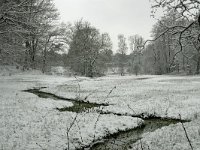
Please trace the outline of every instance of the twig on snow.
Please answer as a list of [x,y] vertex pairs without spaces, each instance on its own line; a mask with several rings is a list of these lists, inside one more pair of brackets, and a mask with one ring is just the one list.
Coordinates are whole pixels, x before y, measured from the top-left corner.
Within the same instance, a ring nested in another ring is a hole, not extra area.
[[191,150],[193,150],[193,147],[189,138],[188,134],[184,125],[182,121],[181,120],[181,115],[179,114],[180,119],[182,127],[183,127],[187,140],[191,148]]
[[[95,137],[96,133],[95,135],[96,131],[97,124],[100,118],[101,114],[102,113],[99,113],[96,121],[94,127],[95,133],[94,134],[93,141],[95,141]],[[116,90],[116,86],[114,86],[109,92],[105,98],[104,101],[108,98],[113,91],[115,88]],[[101,112],[103,109],[102,107],[102,109]]]
[[71,123],[69,128],[67,128],[67,143],[68,149],[66,150],[69,150],[70,145],[69,140],[69,133],[71,129],[75,123],[76,119],[77,119],[78,113],[76,113],[76,115],[73,120],[72,123]]
[[144,150],[143,147],[141,139],[139,140],[140,142],[141,150]]

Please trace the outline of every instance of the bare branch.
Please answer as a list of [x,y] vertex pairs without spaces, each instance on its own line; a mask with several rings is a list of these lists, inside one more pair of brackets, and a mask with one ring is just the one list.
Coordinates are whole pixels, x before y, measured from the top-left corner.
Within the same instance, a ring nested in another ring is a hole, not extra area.
[[[191,150],[193,150],[193,147],[189,138],[188,134],[184,125],[182,121],[181,120],[181,124],[184,130],[185,135],[190,146]],[[181,119],[181,115],[179,113],[180,121]]]
[[[94,134],[93,141],[95,141],[96,131],[97,124],[100,118],[101,114],[102,113],[99,113],[94,126],[95,133]],[[113,91],[115,88],[116,90],[116,86],[114,86],[109,92],[105,98],[104,101],[108,98]],[[101,112],[103,110],[103,106],[102,108]]]

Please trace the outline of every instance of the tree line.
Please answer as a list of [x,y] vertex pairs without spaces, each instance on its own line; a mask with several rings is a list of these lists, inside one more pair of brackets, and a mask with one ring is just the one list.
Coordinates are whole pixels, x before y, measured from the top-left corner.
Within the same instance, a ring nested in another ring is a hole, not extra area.
[[[118,34],[118,49],[113,53],[112,41],[108,33],[102,33],[88,22],[81,19],[73,23],[60,23],[59,18],[59,14],[52,0],[1,0],[0,7],[0,63],[5,64],[14,65],[24,70],[31,69],[40,69],[44,73],[48,71],[51,66],[66,66],[71,69],[74,73],[85,76],[91,77],[105,75],[110,69],[114,73],[118,73],[123,76],[127,73],[137,74],[163,74],[176,73],[199,74],[200,70],[200,17],[199,13],[200,2],[197,0],[162,0],[152,1],[152,17],[159,7],[164,10],[164,14],[152,28],[152,40],[146,40],[137,33],[127,38],[122,34]],[[130,53],[126,54],[128,50]]]
[[154,74],[162,74],[171,73],[175,71],[178,72],[185,72],[188,74],[199,74],[200,68],[200,8],[200,1],[196,0],[160,0],[152,2],[152,16],[157,9],[161,8],[164,12],[164,16],[160,19],[158,21],[154,26],[152,32],[153,40],[148,40],[145,42],[149,42],[144,53],[148,56],[144,60],[149,62],[145,70],[148,72],[152,72],[152,70]]
[[[138,73],[149,74],[169,74],[173,73],[198,74],[200,73],[200,1],[196,0],[159,0],[155,1],[151,0],[152,8],[152,16],[154,17],[157,10],[162,8],[164,14],[157,22],[152,29],[152,40],[144,40],[141,36],[137,35],[129,37],[130,49],[131,53],[127,59],[130,59],[123,63],[128,67],[129,72],[133,72],[137,75]],[[122,55],[121,49],[119,52]],[[125,52],[126,47],[123,51]]]

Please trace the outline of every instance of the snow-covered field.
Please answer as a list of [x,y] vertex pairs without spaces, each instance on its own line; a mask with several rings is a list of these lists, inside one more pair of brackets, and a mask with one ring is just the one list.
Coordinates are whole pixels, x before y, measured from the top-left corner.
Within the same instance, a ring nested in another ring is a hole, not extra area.
[[[34,75],[30,74],[21,74],[9,76],[0,76],[0,99],[1,103],[0,110],[0,149],[8,150],[13,149],[21,150],[28,149],[46,149],[50,150],[59,149],[73,149],[90,144],[94,140],[100,139],[106,135],[137,127],[143,123],[142,119],[131,117],[128,115],[142,115],[147,117],[152,115],[167,118],[180,118],[193,121],[184,124],[189,136],[192,145],[195,150],[200,149],[200,76],[137,76],[111,76],[91,79],[82,77],[68,77],[50,76],[39,74]],[[181,124],[175,124],[159,129],[154,132],[143,135],[142,141],[144,149],[158,150],[161,149],[175,149],[180,150],[185,149],[190,149],[190,147]],[[59,96],[76,99],[75,98],[86,99],[86,101],[100,103],[107,103],[111,105],[99,108],[96,108],[88,112],[77,113],[71,112],[60,112],[54,108],[69,107],[73,105],[71,102],[40,98],[33,94],[21,91],[36,87],[47,87],[41,91],[53,93]],[[126,116],[118,116],[111,114],[98,115],[97,109],[106,112],[122,114]],[[132,149],[141,149],[141,143],[138,142],[132,145]]]

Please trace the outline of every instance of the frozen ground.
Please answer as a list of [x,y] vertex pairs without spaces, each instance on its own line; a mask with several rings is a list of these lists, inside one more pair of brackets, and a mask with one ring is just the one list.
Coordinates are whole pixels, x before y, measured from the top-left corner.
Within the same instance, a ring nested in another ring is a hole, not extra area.
[[40,98],[33,94],[21,91],[23,90],[35,87],[44,87],[42,86],[56,87],[64,84],[73,82],[74,78],[67,78],[55,76],[35,75],[25,74],[27,75],[0,76],[0,99],[1,103],[0,110],[0,149],[6,150],[15,149],[19,150],[32,149],[63,149],[68,148],[73,149],[90,144],[94,140],[100,139],[106,135],[136,127],[144,122],[140,119],[127,116],[120,117],[115,115],[100,115],[95,112],[88,113],[84,112],[78,114],[70,112],[60,112],[55,109],[61,107],[72,106],[73,104],[69,102],[59,101],[55,101],[51,99],[46,99]]
[[[108,103],[111,105],[103,108],[103,112],[112,112],[122,114],[134,115],[138,115],[142,114],[146,116],[152,115],[162,117],[179,118],[179,113],[183,119],[193,119],[200,111],[200,76],[179,76],[181,77],[173,76],[137,76],[139,77],[131,76],[127,76],[123,77],[117,76],[108,76],[110,77],[105,77],[93,79],[81,78],[72,82],[69,82],[63,85],[53,86],[41,90],[46,92],[50,92],[63,97],[74,98],[79,97],[84,100],[87,96],[87,101],[99,103]],[[108,93],[116,86],[116,89],[113,90],[111,95],[107,97]]]
[[[0,110],[0,149],[62,149],[70,147],[72,149],[90,144],[94,140],[99,139],[108,134],[114,133],[136,127],[142,123],[141,119],[131,117],[127,115],[155,116],[167,118],[178,118],[187,119],[192,121],[184,124],[187,131],[193,147],[196,150],[200,147],[200,77],[196,76],[190,77],[183,76],[179,77],[175,76],[127,76],[123,77],[117,76],[111,76],[92,79],[80,77],[76,79],[72,76],[71,78],[54,76],[49,76],[38,74],[33,75],[29,73],[24,75],[0,76],[0,99],[1,103]],[[142,141],[144,149],[169,149],[180,150],[185,149],[190,149],[190,147],[181,124],[177,124],[164,127],[154,132],[143,135]],[[77,114],[70,112],[60,112],[55,109],[57,107],[65,107],[73,105],[71,102],[56,101],[49,99],[38,98],[35,94],[22,92],[22,90],[28,89],[35,87],[48,87],[41,90],[68,98],[80,98],[87,101],[99,103],[107,103],[111,105],[103,107],[97,109],[107,113],[114,113],[126,115],[127,116],[118,116],[111,114],[100,115],[94,109],[89,112],[85,112]],[[132,149],[141,149],[141,143],[138,142],[132,145]],[[108,93],[113,90],[108,97]]]

